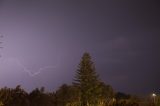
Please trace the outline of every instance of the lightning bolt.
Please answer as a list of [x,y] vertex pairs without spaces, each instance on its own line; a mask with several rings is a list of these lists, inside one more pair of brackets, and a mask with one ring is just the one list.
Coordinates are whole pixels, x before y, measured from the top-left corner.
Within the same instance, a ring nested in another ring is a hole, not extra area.
[[[0,49],[4,47],[1,46],[3,43],[4,42],[0,41],[0,45]],[[0,35],[0,40],[1,40],[2,37],[3,39],[3,35]]]
[[[9,57],[11,58],[2,59],[3,61],[3,63],[13,62],[14,63],[21,68],[22,68],[23,71],[27,73],[30,77],[33,77],[39,74],[44,70],[50,69],[54,69],[58,66],[59,62],[59,60],[61,59],[57,58],[57,64],[55,65],[42,67],[37,70],[39,71],[34,72],[31,70],[30,70],[23,64],[22,63],[19,59],[14,57]],[[2,44],[4,43],[2,42],[4,41],[0,41],[0,49],[3,49]],[[0,34],[0,40],[2,40],[4,37],[4,35]],[[0,53],[0,58],[3,58],[1,55]]]
[[41,73],[43,70],[52,69],[56,68],[59,62],[57,62],[57,64],[53,66],[54,65],[50,66],[47,66],[39,68],[39,70],[35,72],[33,72],[26,67],[26,66],[22,64],[20,60],[17,58],[6,58],[8,59],[4,59],[3,63],[13,62],[23,69],[23,71],[27,73],[30,77],[33,77]]
[[[3,42],[1,40],[0,43],[0,50],[3,49],[3,45],[2,47]],[[0,41],[4,36],[0,34]],[[0,59],[2,57],[1,53],[0,55]]]

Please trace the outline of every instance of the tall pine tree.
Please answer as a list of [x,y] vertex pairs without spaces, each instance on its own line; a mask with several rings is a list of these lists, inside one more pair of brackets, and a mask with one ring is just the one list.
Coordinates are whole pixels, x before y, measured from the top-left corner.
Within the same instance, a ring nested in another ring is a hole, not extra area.
[[77,72],[75,78],[74,83],[80,90],[80,95],[81,93],[80,98],[81,106],[87,106],[88,104],[92,106],[95,106],[96,105],[98,101],[100,87],[99,89],[99,82],[101,81],[99,81],[97,73],[96,73],[94,64],[91,59],[91,55],[90,57],[89,53],[84,53],[81,60],[80,64],[79,64]]

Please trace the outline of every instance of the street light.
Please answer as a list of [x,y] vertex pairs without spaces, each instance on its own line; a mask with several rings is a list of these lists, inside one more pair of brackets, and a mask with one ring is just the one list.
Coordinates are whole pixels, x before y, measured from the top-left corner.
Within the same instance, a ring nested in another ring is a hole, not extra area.
[[154,93],[151,95],[154,97],[156,97],[156,94]]
[[156,101],[156,96],[158,96],[154,93],[152,94],[153,100],[154,105]]

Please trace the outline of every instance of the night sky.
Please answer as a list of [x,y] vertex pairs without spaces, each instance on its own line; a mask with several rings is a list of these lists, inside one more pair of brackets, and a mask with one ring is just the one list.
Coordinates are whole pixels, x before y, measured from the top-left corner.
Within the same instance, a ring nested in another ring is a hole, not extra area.
[[4,35],[0,39],[3,43],[0,46],[5,47],[0,49],[0,73],[0,87],[14,87],[19,84],[25,89],[29,91],[37,87],[43,86],[48,90],[55,90],[64,83],[71,84],[74,78],[75,72],[82,56],[83,52],[89,52],[91,55],[95,63],[97,72],[102,80],[107,84],[110,84],[115,90],[133,94],[149,94],[155,91],[160,92],[160,29],[160,3],[155,0],[146,1],[148,0],[139,1],[141,0],[111,0],[107,1],[99,0],[95,1],[77,0],[70,1],[66,0],[62,1],[55,0],[0,0],[0,35]]

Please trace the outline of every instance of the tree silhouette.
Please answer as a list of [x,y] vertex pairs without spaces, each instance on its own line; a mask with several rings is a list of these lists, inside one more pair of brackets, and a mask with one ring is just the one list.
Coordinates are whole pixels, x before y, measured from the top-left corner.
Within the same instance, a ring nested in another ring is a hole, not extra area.
[[[94,63],[92,62],[91,57],[88,53],[84,53],[82,57],[76,73],[75,78],[72,85],[63,84],[57,91],[53,92],[46,92],[44,87],[34,89],[34,90],[29,93],[28,93],[19,85],[15,88],[9,88],[5,87],[0,89],[0,106],[138,106],[139,104],[139,99],[133,96],[123,93],[119,92],[115,93],[110,85],[106,85],[104,82],[100,81],[95,69]],[[158,106],[159,106],[159,98],[157,98],[157,102]]]
[[97,104],[98,102],[100,87],[99,85],[100,81],[99,81],[97,73],[96,73],[94,64],[91,59],[91,57],[89,53],[84,53],[82,57],[81,61],[78,67],[77,73],[76,74],[75,79],[73,83],[76,86],[80,89],[80,98],[81,106],[87,106],[89,104]]

